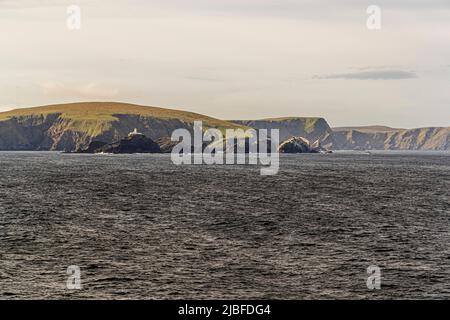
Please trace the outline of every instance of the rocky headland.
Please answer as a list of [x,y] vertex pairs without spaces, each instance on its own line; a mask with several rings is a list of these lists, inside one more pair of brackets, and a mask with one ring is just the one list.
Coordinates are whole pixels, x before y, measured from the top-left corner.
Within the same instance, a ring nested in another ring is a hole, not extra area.
[[145,153],[161,153],[161,148],[156,142],[142,134],[135,133],[128,134],[128,137],[124,138],[119,141],[109,144],[104,142],[98,141],[92,141],[86,149],[80,149],[75,152],[80,153],[103,153],[122,154]]
[[169,152],[177,144],[169,139],[175,129],[186,129],[193,132],[194,121],[202,121],[204,129],[216,128],[222,131],[226,129],[279,129],[280,141],[285,141],[294,137],[301,137],[309,141],[314,141],[312,148],[317,142],[322,150],[450,150],[450,127],[435,127],[412,129],[399,129],[380,126],[362,127],[331,128],[324,118],[316,117],[293,117],[256,120],[238,120],[226,121],[195,113],[178,110],[111,102],[84,102],[17,109],[0,113],[0,150],[35,151],[69,151],[99,149],[102,143],[111,145],[110,151],[119,150],[113,144],[119,141],[135,128],[160,146],[161,152]]

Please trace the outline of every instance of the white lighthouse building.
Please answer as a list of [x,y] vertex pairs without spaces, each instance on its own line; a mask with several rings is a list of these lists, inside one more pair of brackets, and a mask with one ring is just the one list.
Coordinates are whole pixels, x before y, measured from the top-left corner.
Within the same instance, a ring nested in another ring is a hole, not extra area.
[[143,134],[139,132],[138,131],[136,127],[134,130],[134,131],[129,133],[128,136],[128,137],[139,136],[143,136]]

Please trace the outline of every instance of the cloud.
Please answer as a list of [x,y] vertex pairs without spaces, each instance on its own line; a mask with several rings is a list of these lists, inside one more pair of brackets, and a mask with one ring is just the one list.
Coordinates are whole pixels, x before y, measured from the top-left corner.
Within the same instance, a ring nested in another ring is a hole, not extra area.
[[[43,8],[55,6],[62,6],[66,7],[72,4],[72,3],[59,0],[0,0],[0,6],[2,9],[9,8],[25,9],[32,8]],[[85,4],[91,2],[91,0],[78,0],[75,4]]]
[[366,71],[347,73],[335,74],[320,76],[314,76],[313,79],[341,79],[362,80],[393,80],[410,79],[417,78],[416,73],[407,71],[397,70],[373,70],[371,71]]
[[[107,2],[98,0],[0,0],[1,42],[0,58],[0,106],[26,106],[85,100],[127,101],[144,104],[174,107],[183,106],[188,110],[224,118],[262,118],[280,115],[324,116],[335,125],[348,125],[348,112],[352,112],[352,121],[362,123],[369,119],[395,126],[448,125],[448,109],[450,94],[445,65],[449,64],[450,44],[448,40],[450,10],[435,10],[450,5],[450,0],[379,0],[376,4],[382,7],[382,30],[372,32],[366,28],[368,2],[356,0],[112,0]],[[79,4],[82,10],[82,30],[74,33],[67,28],[65,7],[73,3]],[[330,81],[311,80],[312,75]],[[354,79],[347,81],[331,79]]]
[[104,86],[94,83],[90,83],[82,85],[67,85],[61,82],[48,81],[41,84],[40,85],[45,95],[55,97],[69,97],[92,98],[107,98],[116,97],[119,93],[119,89]]
[[211,82],[222,82],[224,81],[220,79],[215,77],[204,76],[198,75],[200,76],[187,76],[183,79],[198,81]]

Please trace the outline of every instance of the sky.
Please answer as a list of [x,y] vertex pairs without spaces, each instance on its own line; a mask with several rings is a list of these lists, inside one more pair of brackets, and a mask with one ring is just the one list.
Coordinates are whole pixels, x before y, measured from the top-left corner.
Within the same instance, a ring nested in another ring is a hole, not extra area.
[[[450,0],[174,0],[0,0],[0,111],[23,107],[82,101],[117,101],[188,110],[223,119],[254,119],[291,116],[318,116],[326,118],[331,126],[369,125],[379,124],[402,128],[433,126],[450,126]],[[77,5],[80,9],[80,30],[71,30],[67,24],[67,7]],[[377,5],[381,11],[380,29],[369,29],[367,7]]]

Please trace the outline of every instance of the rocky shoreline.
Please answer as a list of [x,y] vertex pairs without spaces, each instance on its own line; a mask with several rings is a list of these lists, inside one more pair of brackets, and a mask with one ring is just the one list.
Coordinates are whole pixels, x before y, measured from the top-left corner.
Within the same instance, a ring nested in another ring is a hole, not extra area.
[[119,141],[115,142],[109,144],[101,141],[92,141],[86,149],[80,149],[74,152],[76,153],[101,153],[122,154],[145,153],[161,153],[161,148],[156,142],[142,134],[138,133],[135,129],[136,132],[130,134],[124,138]]
[[279,145],[278,150],[281,153],[320,153],[332,153],[332,151],[325,148],[321,146],[320,140],[318,140],[312,144],[306,138],[294,136],[284,141]]
[[[156,141],[153,140],[140,133],[135,130],[126,137],[116,142],[110,143],[99,141],[92,141],[87,148],[77,150],[73,153],[95,154],[98,153],[124,154],[143,153],[171,153],[173,148],[179,143],[175,141],[171,141],[170,137],[161,138]],[[279,153],[295,154],[304,153],[331,153],[331,151],[322,147],[319,140],[312,144],[306,138],[293,136],[280,143],[277,149]],[[250,148],[248,139],[246,139],[245,149],[245,153],[249,153]],[[235,143],[233,152],[237,152],[237,146]],[[207,144],[203,144],[203,150],[206,148]],[[225,150],[225,152],[229,152],[232,150]],[[270,148],[270,142],[268,144]]]

